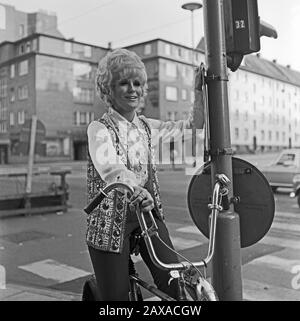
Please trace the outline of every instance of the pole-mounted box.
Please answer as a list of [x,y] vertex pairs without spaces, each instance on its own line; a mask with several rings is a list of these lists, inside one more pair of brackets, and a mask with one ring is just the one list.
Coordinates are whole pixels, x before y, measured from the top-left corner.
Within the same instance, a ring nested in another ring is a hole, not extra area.
[[260,21],[258,13],[258,9],[257,0],[224,0],[225,29],[226,33],[226,50],[228,54],[233,53],[238,53],[243,55],[252,53],[260,50]]

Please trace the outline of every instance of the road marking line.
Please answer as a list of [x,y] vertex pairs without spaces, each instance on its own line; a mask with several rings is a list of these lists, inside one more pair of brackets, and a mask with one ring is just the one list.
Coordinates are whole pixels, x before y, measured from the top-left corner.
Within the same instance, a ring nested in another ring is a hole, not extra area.
[[179,237],[175,236],[177,237],[172,237],[172,241],[173,245],[176,250],[182,250],[202,245],[203,243],[199,241],[194,239],[192,240],[184,238]]
[[282,271],[287,271],[285,272],[291,273],[292,268],[296,265],[300,265],[300,259],[298,260],[293,260],[277,257],[279,256],[270,255],[266,255],[261,257],[260,257],[253,260],[246,264],[246,266],[251,265],[260,266],[264,266],[269,268],[278,269]]
[[189,225],[191,226],[186,226],[176,229],[176,232],[196,234],[200,235],[199,234],[201,233],[198,228],[194,225]]
[[243,299],[253,301],[299,301],[300,299],[299,295],[299,291],[282,287],[273,286],[273,285],[246,279],[243,279]]
[[277,212],[276,210],[275,215],[275,220],[279,215],[279,217],[300,219],[300,213],[298,214],[299,213],[285,212]]
[[300,242],[292,239],[281,238],[269,236],[265,236],[259,243],[270,245],[274,245],[284,247],[300,250]]
[[300,232],[300,225],[296,224],[289,223],[273,222],[271,228],[275,228],[280,229],[286,231]]
[[47,279],[51,279],[59,283],[63,283],[69,281],[86,276],[91,275],[91,273],[74,267],[66,265],[54,260],[50,259],[40,261],[35,262],[25,265],[19,266],[17,267],[21,269],[32,273],[40,276]]

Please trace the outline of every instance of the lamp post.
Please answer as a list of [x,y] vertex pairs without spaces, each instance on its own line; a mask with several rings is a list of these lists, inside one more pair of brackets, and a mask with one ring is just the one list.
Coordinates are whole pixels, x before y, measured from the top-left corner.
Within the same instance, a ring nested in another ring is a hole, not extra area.
[[191,13],[191,27],[192,45],[192,62],[194,66],[195,64],[195,53],[194,36],[194,11],[198,9],[202,8],[202,4],[201,4],[197,2],[188,2],[190,3],[186,3],[181,6],[182,9],[189,10]]
[[[198,9],[202,8],[202,4],[201,4],[197,2],[189,2],[184,4],[180,7],[183,9],[188,10],[191,12],[191,27],[192,47],[192,63],[193,67],[194,67],[196,63],[195,60],[195,54],[194,35],[194,11]],[[193,125],[192,132],[192,149],[193,163],[193,167],[196,167],[196,129]]]

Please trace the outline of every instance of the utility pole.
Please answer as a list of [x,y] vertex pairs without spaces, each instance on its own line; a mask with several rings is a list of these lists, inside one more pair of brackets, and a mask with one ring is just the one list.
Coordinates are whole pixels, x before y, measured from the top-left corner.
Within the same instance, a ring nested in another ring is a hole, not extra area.
[[[206,45],[207,80],[210,127],[210,146],[212,187],[215,181],[215,175],[223,173],[229,178],[232,183],[229,192],[229,201],[233,195],[232,160],[232,151],[231,147],[227,84],[228,78],[226,51],[223,0],[203,0],[205,41]],[[217,221],[215,252],[213,259],[212,270],[212,283],[221,301],[238,301],[242,300],[241,256],[240,231],[239,215],[234,210],[232,203],[227,211],[225,210],[219,214]]]

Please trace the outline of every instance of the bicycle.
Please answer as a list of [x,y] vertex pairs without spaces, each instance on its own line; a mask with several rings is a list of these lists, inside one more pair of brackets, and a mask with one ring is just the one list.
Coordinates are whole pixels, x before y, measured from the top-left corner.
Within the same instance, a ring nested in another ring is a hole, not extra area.
[[[212,203],[207,205],[211,211],[210,222],[208,251],[206,258],[198,262],[191,262],[180,254],[169,247],[159,238],[157,226],[151,211],[147,213],[150,217],[152,225],[148,227],[144,217],[145,213],[141,212],[140,207],[136,205],[136,212],[141,231],[136,237],[144,237],[146,246],[152,261],[159,268],[168,270],[170,274],[170,282],[174,279],[178,279],[180,292],[179,301],[217,301],[218,297],[212,285],[205,278],[198,268],[206,269],[214,254],[217,217],[218,213],[223,210],[222,203],[225,207],[228,200],[228,187],[231,181],[223,174],[217,174],[212,194]],[[140,279],[135,270],[133,261],[130,256],[129,261],[129,280],[130,284],[129,297],[129,301],[142,301],[143,299],[141,291],[141,287],[153,294],[164,301],[176,301],[169,296],[152,285]],[[126,184],[117,182],[106,186],[83,210],[88,214],[102,202],[105,197],[109,197],[109,193],[114,190],[125,190],[128,201],[133,193],[133,189]],[[156,237],[168,247],[168,248],[186,261],[170,264],[163,263],[156,255],[151,238]],[[94,274],[90,279],[85,282],[83,289],[82,301],[101,301],[101,296],[98,292]]]

